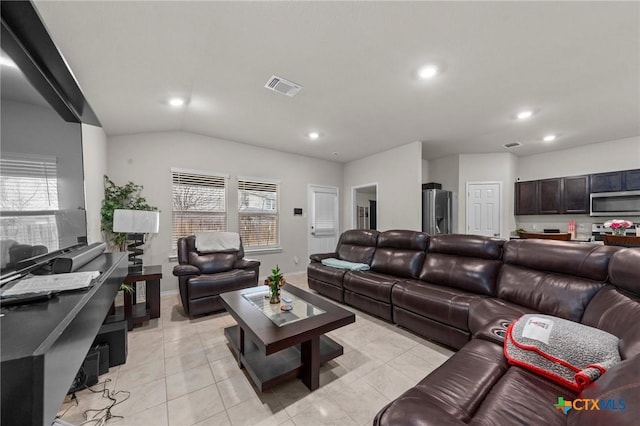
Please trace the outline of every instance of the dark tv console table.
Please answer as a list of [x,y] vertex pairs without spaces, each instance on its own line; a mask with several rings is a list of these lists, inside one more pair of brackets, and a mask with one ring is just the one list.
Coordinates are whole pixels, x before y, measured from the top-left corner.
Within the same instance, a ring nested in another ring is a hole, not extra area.
[[1,423],[8,425],[51,425],[93,341],[101,326],[119,288],[127,274],[126,254],[120,253],[104,253],[80,269],[80,271],[98,270],[102,272],[97,283],[87,290],[63,293],[47,301],[25,305],[2,308],[0,323],[1,338],[0,364],[1,386]]

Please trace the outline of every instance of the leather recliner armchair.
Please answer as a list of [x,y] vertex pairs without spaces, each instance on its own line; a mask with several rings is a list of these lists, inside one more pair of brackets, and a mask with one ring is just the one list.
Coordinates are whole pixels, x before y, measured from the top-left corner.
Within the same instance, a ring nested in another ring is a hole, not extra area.
[[202,253],[197,251],[195,237],[194,235],[177,239],[177,250],[179,264],[174,267],[173,275],[178,277],[181,300],[185,313],[190,316],[198,315],[225,310],[219,296],[222,293],[245,288],[257,286],[260,262],[256,260],[250,260],[244,259],[244,252],[241,240],[239,250],[232,250]]

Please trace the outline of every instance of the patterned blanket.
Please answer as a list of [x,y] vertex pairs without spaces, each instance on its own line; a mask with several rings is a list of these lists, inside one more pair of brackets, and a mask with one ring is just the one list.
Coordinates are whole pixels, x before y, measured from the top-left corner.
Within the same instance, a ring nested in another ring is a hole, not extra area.
[[579,391],[606,372],[605,370],[621,361],[618,347],[619,339],[613,335],[598,329],[563,319],[541,314],[526,314],[509,326],[504,343],[504,353],[510,364],[519,366],[539,374],[575,391]]

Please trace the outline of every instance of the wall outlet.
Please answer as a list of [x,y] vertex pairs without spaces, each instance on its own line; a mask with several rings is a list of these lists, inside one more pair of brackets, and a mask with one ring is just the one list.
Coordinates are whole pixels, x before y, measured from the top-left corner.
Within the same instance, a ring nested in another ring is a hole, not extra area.
[[532,227],[533,230],[537,230],[537,225],[535,224],[533,224]]
[[295,265],[299,264],[298,263],[298,259],[297,256],[294,256],[293,259]]

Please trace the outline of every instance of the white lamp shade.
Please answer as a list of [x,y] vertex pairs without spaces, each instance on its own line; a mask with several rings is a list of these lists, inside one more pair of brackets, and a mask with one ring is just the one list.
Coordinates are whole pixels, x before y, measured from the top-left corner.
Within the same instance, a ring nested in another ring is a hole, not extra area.
[[114,210],[113,225],[113,232],[140,233],[159,233],[159,212],[155,211],[127,210],[121,209]]

